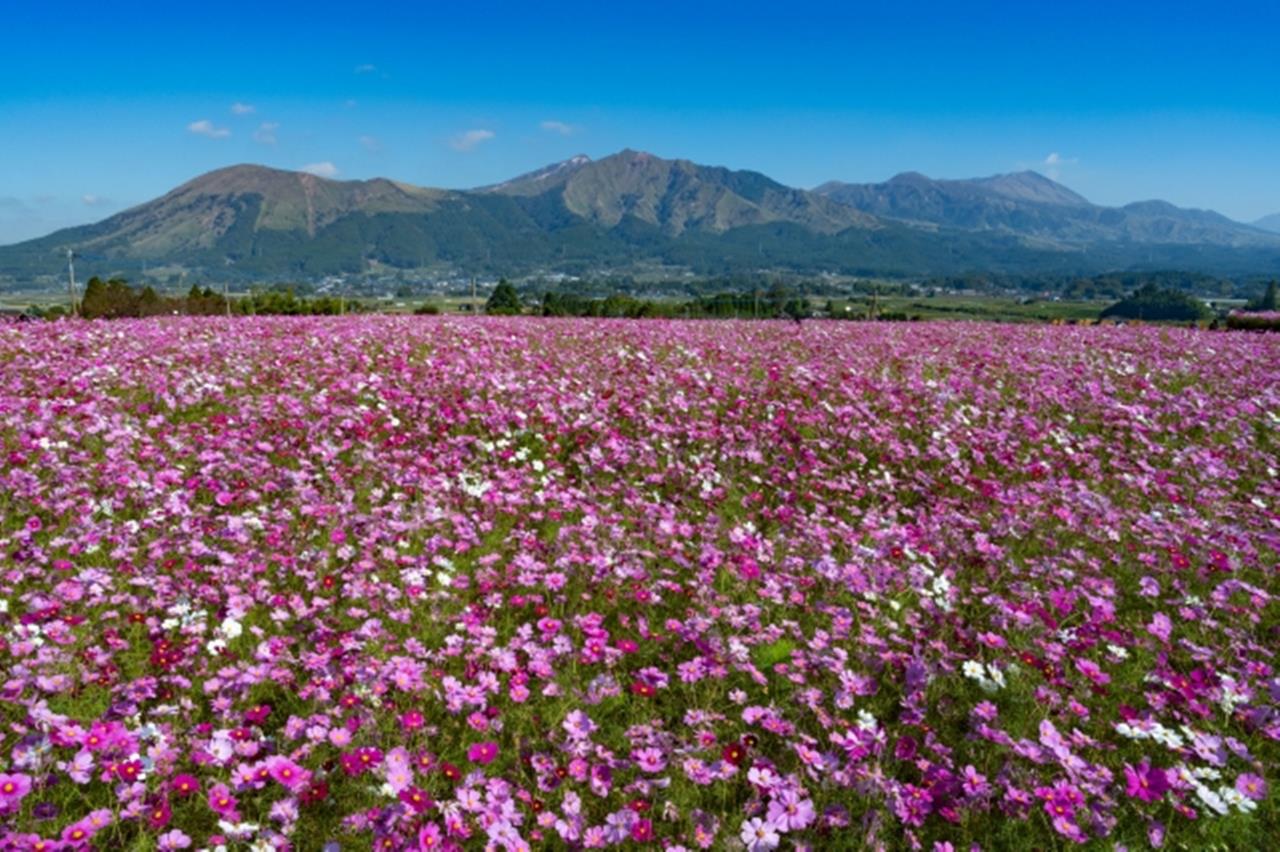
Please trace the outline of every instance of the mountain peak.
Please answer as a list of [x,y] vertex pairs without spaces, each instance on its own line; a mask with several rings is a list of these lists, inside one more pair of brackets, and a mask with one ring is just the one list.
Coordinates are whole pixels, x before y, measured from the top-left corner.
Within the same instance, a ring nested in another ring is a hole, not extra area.
[[174,192],[186,190],[198,190],[214,194],[224,194],[276,185],[286,182],[295,182],[305,173],[274,168],[257,164],[241,163],[212,170],[196,177],[177,188]]
[[1032,170],[1024,170],[1016,172],[976,179],[970,182],[1001,196],[1019,201],[1066,206],[1078,206],[1090,204],[1085,198],[1052,179]]
[[501,183],[479,187],[474,191],[490,193],[500,193],[514,195],[536,195],[561,184],[577,171],[593,163],[592,159],[587,154],[578,154],[569,158],[517,176]]
[[885,183],[899,185],[921,185],[934,183],[934,181],[925,175],[917,171],[907,171],[896,174]]
[[1253,227],[1268,231],[1275,233],[1280,233],[1280,213],[1276,213],[1261,218],[1252,223]]

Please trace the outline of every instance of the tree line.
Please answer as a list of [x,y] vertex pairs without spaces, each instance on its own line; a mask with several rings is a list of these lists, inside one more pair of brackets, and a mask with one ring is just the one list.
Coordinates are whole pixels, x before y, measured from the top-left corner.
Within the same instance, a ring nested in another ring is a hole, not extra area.
[[[300,297],[290,288],[256,291],[246,296],[230,299],[206,286],[193,285],[185,295],[160,294],[151,286],[133,287],[124,278],[112,278],[105,281],[95,276],[86,283],[84,292],[76,306],[76,312],[86,319],[107,319],[136,318],[166,315],[212,316],[221,315],[331,315],[365,311],[365,306],[360,302],[329,296],[311,298]],[[46,318],[54,319],[69,312],[66,308],[55,307],[42,312]]]

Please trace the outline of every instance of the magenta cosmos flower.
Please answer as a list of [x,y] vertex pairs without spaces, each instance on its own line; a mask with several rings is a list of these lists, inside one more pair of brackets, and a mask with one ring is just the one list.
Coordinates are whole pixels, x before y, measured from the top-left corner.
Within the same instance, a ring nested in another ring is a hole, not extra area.
[[171,788],[174,794],[179,797],[185,797],[197,793],[200,789],[200,782],[195,776],[188,774],[179,774],[172,779]]
[[16,808],[29,792],[31,788],[31,781],[28,775],[20,773],[13,774],[0,774],[0,809],[5,811]]
[[486,765],[492,762],[497,757],[499,749],[497,743],[490,741],[486,741],[471,745],[468,750],[467,755],[469,760],[482,765]]
[[232,815],[236,813],[237,800],[226,785],[221,783],[215,785],[210,789],[208,799],[209,807],[216,813],[229,819],[235,819]]

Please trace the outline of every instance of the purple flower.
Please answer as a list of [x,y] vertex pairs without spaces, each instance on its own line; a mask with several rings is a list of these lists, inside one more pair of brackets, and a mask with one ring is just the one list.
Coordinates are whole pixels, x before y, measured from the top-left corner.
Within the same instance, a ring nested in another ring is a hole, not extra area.
[[1264,778],[1252,773],[1242,773],[1236,780],[1235,788],[1240,794],[1253,801],[1262,801],[1267,795],[1267,784]]
[[1165,770],[1151,767],[1145,758],[1136,768],[1129,764],[1125,764],[1126,791],[1129,796],[1148,803],[1160,800],[1169,789],[1168,776]]

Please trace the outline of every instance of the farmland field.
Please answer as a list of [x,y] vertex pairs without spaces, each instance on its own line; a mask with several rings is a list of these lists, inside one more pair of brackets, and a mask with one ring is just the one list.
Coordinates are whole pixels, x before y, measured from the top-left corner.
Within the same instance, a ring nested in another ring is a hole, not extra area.
[[931,323],[653,322],[379,317],[31,323],[0,328],[0,848],[203,849],[603,848],[1064,848],[1072,845],[1265,848],[1280,823],[1275,788],[1280,761],[1280,337],[1164,328],[1091,328]]

